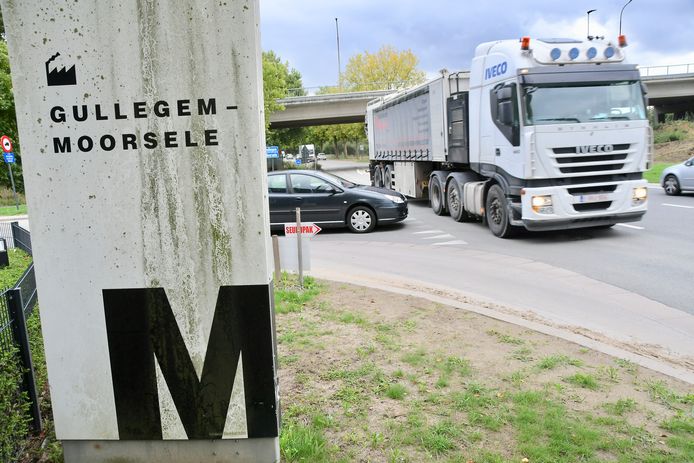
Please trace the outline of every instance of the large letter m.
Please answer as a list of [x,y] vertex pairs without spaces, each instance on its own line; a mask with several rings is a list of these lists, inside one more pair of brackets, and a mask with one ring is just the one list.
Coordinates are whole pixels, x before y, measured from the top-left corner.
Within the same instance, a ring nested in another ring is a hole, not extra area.
[[120,439],[153,440],[163,439],[155,365],[156,360],[166,382],[182,424],[189,439],[220,439],[223,434],[239,357],[242,353],[243,375],[248,438],[278,437],[278,418],[276,405],[271,292],[267,284],[266,285],[222,286],[219,291],[201,377],[197,375],[169,302],[163,288],[113,289],[103,290],[104,306],[118,427]]

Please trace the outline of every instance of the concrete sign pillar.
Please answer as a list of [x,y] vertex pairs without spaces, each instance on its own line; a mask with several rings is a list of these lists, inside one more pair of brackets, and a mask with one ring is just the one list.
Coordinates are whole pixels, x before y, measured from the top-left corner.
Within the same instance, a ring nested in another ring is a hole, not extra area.
[[9,46],[49,377],[57,437],[64,442],[66,462],[201,462],[278,461],[278,414],[265,161],[258,0],[21,0],[1,0]]

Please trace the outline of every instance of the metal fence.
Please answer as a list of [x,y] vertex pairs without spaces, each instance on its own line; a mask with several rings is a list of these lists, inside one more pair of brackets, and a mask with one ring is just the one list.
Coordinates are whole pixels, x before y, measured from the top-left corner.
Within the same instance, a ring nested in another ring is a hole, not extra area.
[[17,222],[0,222],[0,238],[5,238],[8,248],[14,248],[15,246],[13,236],[13,230],[12,232],[13,225]]
[[[37,431],[41,430],[41,421],[35,377],[28,336],[26,322],[37,302],[37,290],[33,262],[13,286],[0,293],[0,347],[3,351],[18,350],[18,356],[23,368],[22,388],[27,394],[31,402],[31,411],[33,427]],[[30,232],[19,226],[18,222],[12,222],[9,227],[10,231],[9,236],[1,236],[7,240],[8,247],[17,247],[32,255]],[[0,233],[4,232],[2,225],[0,223]]]
[[0,297],[0,350],[4,352],[14,348],[15,344],[12,328],[13,321],[10,316],[6,298],[4,297]]

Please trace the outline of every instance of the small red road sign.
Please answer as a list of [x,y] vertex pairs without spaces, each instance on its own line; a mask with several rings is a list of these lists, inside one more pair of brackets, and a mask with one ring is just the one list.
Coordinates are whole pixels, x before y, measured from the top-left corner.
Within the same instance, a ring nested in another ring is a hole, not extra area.
[[13,149],[12,142],[10,138],[6,135],[2,135],[4,136],[0,137],[0,142],[2,146],[3,151],[6,153],[11,153]]
[[[308,222],[301,224],[301,234],[304,235],[314,236],[323,229],[317,225],[313,223]],[[299,232],[295,223],[285,223],[284,229],[285,233],[285,236],[295,235]]]

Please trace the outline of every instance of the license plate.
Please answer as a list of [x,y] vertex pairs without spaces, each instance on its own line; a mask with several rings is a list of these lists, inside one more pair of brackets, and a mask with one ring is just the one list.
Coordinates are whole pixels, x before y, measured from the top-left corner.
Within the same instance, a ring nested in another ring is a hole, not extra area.
[[578,203],[588,203],[608,201],[610,199],[608,194],[592,194],[588,195],[582,195],[578,196]]

